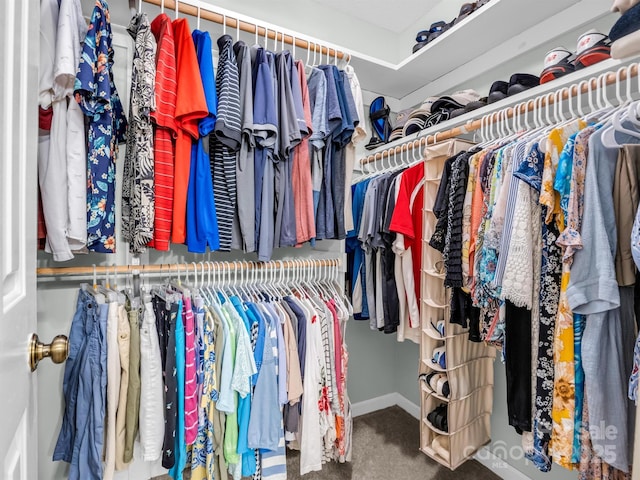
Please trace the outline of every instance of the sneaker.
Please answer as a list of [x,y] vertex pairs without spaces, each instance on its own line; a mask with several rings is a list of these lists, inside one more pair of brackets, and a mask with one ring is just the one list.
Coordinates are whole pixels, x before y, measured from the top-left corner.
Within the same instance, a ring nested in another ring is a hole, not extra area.
[[572,52],[562,47],[554,49],[547,53],[544,63],[544,68],[540,77],[540,83],[543,84],[566,75],[575,71],[575,65],[573,64],[575,57]]
[[578,42],[576,57],[574,64],[576,70],[590,66],[610,58],[611,48],[611,42],[606,34],[600,33],[594,30],[590,30],[579,37]]

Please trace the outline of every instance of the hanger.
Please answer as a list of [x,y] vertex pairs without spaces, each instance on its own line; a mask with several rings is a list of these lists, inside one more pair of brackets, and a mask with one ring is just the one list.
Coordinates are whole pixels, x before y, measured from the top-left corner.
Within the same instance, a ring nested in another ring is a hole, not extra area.
[[[631,102],[632,98],[631,89],[631,70],[632,66],[620,68],[616,73],[616,96],[619,103],[619,108],[611,117],[609,122],[603,128],[601,140],[604,146],[608,148],[618,148],[622,144],[616,140],[616,133],[623,133],[638,138],[640,134],[637,130],[624,127],[623,122],[640,128],[640,122],[637,117],[637,112],[640,102]],[[626,99],[624,102],[620,93],[621,73],[626,70],[627,72],[627,80]],[[640,74],[638,77],[638,84],[640,87]]]
[[179,16],[179,0],[175,0],[175,19],[177,20]]
[[199,31],[201,31],[200,24],[201,26],[201,8],[199,5],[197,8],[197,22],[196,29]]
[[165,0],[161,0],[161,14],[164,14]]
[[180,276],[181,265],[180,263],[176,264],[177,274],[177,280],[173,280],[169,282],[169,287],[174,291],[180,293],[184,295],[189,295],[189,290],[182,283],[181,274]]

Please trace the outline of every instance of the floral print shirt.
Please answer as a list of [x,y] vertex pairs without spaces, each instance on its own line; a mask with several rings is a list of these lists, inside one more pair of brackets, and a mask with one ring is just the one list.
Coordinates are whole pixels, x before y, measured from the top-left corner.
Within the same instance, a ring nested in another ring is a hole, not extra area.
[[83,45],[74,87],[75,98],[89,122],[88,133],[87,190],[87,224],[88,232],[87,245],[89,250],[104,253],[115,253],[115,158],[117,154],[117,144],[123,141],[126,128],[126,123],[121,102],[113,80],[113,62],[112,33],[108,5],[105,0],[97,0]]

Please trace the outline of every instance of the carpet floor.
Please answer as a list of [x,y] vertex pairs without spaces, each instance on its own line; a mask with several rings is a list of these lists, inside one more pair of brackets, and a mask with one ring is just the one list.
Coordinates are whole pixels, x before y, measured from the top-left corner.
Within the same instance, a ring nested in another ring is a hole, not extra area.
[[[299,452],[287,450],[288,480],[389,480],[393,479],[414,480],[499,480],[499,477],[475,460],[468,461],[453,472],[435,462],[419,451],[420,438],[418,421],[399,407],[392,407],[358,417],[354,420],[353,443],[353,458],[351,463],[345,464],[330,463],[323,466],[323,471],[313,472],[303,476],[299,476]],[[157,477],[157,480],[164,480],[166,477]]]

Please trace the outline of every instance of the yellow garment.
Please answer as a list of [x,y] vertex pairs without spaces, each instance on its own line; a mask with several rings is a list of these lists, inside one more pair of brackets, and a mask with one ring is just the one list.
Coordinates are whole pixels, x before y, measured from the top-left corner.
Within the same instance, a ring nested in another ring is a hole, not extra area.
[[573,448],[575,421],[575,368],[573,314],[569,306],[566,292],[570,277],[570,267],[568,263],[564,263],[561,284],[559,305],[556,319],[554,343],[554,361],[555,369],[552,417],[553,423],[550,450],[555,462],[564,467],[570,469],[575,468],[571,461]]

